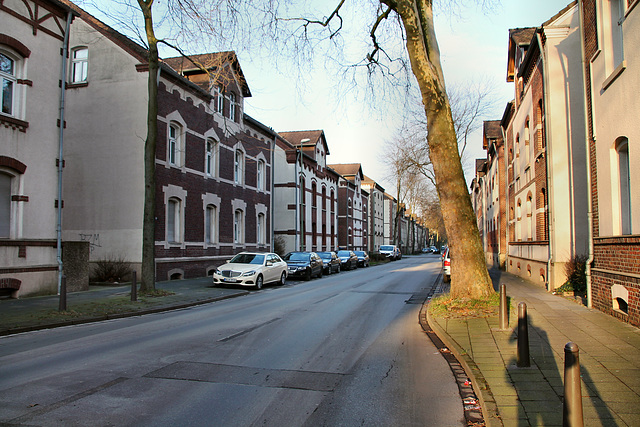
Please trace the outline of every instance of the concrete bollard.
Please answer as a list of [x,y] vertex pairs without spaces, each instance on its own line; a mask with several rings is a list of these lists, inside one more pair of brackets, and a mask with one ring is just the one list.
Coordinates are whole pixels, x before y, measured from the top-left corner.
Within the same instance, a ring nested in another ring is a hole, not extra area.
[[131,286],[131,301],[137,301],[137,282],[136,271],[133,271],[131,281],[132,281]]
[[62,275],[61,282],[59,300],[59,311],[66,311],[67,309],[67,296],[66,279],[66,275]]
[[507,306],[506,285],[501,283],[500,288],[500,296],[499,319],[499,328],[502,330],[506,330],[508,327],[508,315]]
[[528,324],[526,304],[521,302],[518,307],[518,326],[517,349],[517,367],[530,367],[529,345],[528,332]]
[[564,372],[564,389],[563,412],[563,427],[581,427],[584,425],[583,416],[579,355],[579,349],[576,343],[570,342],[564,346],[565,357]]

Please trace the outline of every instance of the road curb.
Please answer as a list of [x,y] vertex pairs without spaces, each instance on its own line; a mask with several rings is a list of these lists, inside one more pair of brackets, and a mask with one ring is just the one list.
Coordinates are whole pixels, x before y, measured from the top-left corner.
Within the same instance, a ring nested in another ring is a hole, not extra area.
[[89,318],[71,320],[59,322],[55,322],[25,327],[0,330],[0,336],[5,336],[47,329],[84,324],[116,319],[139,316],[181,309],[210,303],[237,297],[248,295],[249,291],[243,291],[237,293],[204,299],[185,303],[181,302],[161,307],[150,308],[137,311],[96,316]]

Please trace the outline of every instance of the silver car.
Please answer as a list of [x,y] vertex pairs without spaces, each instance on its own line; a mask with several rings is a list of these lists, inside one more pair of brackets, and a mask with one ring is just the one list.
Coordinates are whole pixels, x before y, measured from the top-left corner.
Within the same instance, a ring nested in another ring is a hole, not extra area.
[[287,264],[276,253],[265,253],[241,252],[233,257],[230,261],[214,270],[213,277],[214,286],[226,284],[227,285],[251,286],[257,289],[261,289],[265,283],[269,283],[274,282],[280,285],[284,285],[287,277]]

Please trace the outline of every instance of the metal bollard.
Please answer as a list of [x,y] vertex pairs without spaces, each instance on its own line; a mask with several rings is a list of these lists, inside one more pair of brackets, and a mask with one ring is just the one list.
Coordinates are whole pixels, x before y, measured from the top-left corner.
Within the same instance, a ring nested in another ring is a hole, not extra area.
[[133,271],[132,273],[131,294],[131,301],[137,301],[137,282],[136,271]]
[[521,302],[518,307],[518,326],[517,349],[517,367],[530,367],[529,347],[528,330],[528,324],[526,304]]
[[501,283],[500,288],[500,296],[499,319],[499,328],[502,330],[506,330],[508,327],[508,317],[507,306],[506,285]]
[[59,300],[59,311],[66,311],[67,309],[67,296],[66,279],[66,275],[62,275],[61,282]]
[[583,414],[581,390],[580,364],[579,361],[579,349],[576,343],[570,342],[564,346],[565,357],[564,374],[564,390],[563,413],[563,427],[581,427],[584,425],[583,420]]

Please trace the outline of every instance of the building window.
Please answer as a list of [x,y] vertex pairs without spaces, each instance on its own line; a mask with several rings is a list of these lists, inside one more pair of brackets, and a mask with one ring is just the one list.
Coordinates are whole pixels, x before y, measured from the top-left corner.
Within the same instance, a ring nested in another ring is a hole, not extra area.
[[176,198],[169,198],[167,206],[167,219],[166,223],[167,231],[167,241],[170,243],[177,243],[181,241],[181,216],[182,212],[181,207],[181,201]]
[[179,166],[180,160],[180,153],[182,146],[181,137],[182,139],[181,128],[178,124],[173,123],[169,125],[168,148],[168,156],[169,164],[176,166]]
[[11,214],[12,176],[0,172],[0,238],[10,238],[11,222]]
[[234,183],[241,185],[244,183],[244,154],[242,150],[237,149],[235,152],[234,169]]
[[84,47],[76,48],[72,51],[71,66],[71,83],[83,83],[87,81],[88,73],[88,48]]
[[1,112],[9,115],[13,115],[14,109],[14,93],[17,79],[16,76],[16,61],[3,53],[0,53],[0,79],[2,86],[2,95],[0,100],[1,106]]
[[234,213],[234,244],[242,244],[244,241],[244,212],[240,209],[236,209]]
[[631,234],[631,204],[630,171],[628,144],[628,139],[623,137],[618,139],[615,148],[617,160],[618,172],[618,177],[617,177],[619,189],[618,196],[618,201],[620,209],[620,228],[621,234],[626,235]]
[[208,244],[213,244],[217,243],[218,234],[217,236],[218,222],[217,207],[213,205],[208,205],[206,209],[205,216],[205,242]]
[[217,157],[218,153],[218,144],[215,140],[211,139],[207,139],[206,145],[205,162],[205,172],[207,176],[213,177],[217,176],[217,165],[218,161]]
[[237,97],[235,93],[231,93],[230,96],[230,100],[229,117],[231,120],[236,121],[237,100]]
[[263,213],[259,213],[257,219],[257,244],[262,245],[264,245],[266,240],[265,216]]
[[524,133],[525,145],[525,157],[525,165],[528,165],[530,160],[530,123],[529,119],[527,119],[525,125]]
[[257,189],[260,190],[264,190],[265,188],[265,162],[262,160],[258,160],[257,165]]
[[216,107],[216,112],[221,113],[222,115],[224,108],[224,88],[221,84],[217,86],[216,87],[215,91]]

